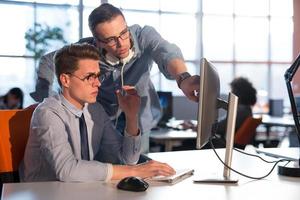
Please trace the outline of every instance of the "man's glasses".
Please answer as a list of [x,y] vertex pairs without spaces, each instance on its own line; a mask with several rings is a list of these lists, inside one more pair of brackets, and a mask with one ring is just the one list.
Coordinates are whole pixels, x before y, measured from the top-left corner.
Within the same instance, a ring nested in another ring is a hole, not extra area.
[[96,81],[97,80],[101,83],[105,80],[105,76],[101,76],[100,73],[100,72],[96,73],[90,73],[84,77],[82,78],[81,78],[74,74],[68,73],[70,75],[75,77],[84,82],[86,81],[91,85],[93,85]]
[[127,26],[120,34],[119,36],[115,36],[104,39],[100,39],[96,37],[97,40],[101,42],[106,44],[107,45],[111,47],[117,45],[119,37],[120,38],[123,40],[127,39],[129,36],[129,31]]

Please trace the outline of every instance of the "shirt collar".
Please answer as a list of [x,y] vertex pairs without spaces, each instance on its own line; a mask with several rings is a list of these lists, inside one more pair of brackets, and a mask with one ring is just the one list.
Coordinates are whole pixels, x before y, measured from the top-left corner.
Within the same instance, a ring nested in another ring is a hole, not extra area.
[[81,116],[86,108],[88,104],[89,103],[85,103],[85,104],[82,110],[80,109],[79,109],[71,103],[61,94],[59,95],[60,97],[60,101],[61,99],[62,105],[63,105],[73,114],[78,117],[82,117]]

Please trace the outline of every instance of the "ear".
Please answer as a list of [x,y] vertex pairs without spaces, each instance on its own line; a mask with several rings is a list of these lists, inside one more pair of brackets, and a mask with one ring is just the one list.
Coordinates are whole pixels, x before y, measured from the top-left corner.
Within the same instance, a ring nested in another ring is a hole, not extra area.
[[62,85],[62,87],[69,88],[70,86],[70,76],[66,74],[61,74],[59,78],[60,78],[60,81]]

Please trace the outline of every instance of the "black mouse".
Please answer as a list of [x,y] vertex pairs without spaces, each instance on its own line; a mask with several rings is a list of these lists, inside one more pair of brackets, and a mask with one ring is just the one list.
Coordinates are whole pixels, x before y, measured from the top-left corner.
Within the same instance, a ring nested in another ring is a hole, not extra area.
[[138,192],[146,191],[149,186],[149,184],[147,182],[140,178],[131,176],[132,177],[126,177],[121,180],[120,181],[117,185],[117,188],[123,190]]

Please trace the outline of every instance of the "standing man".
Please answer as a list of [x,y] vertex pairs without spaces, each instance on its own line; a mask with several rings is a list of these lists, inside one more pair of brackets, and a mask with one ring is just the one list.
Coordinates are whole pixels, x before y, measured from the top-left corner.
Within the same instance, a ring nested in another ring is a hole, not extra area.
[[[126,84],[135,86],[141,98],[141,109],[139,113],[139,123],[142,133],[142,152],[148,152],[149,148],[149,135],[151,128],[155,127],[161,116],[161,110],[157,93],[150,79],[150,73],[153,62],[156,62],[161,72],[169,79],[176,79],[178,86],[190,100],[197,101],[194,91],[199,89],[199,76],[191,76],[187,71],[181,51],[177,46],[166,41],[160,35],[155,29],[149,26],[141,27],[138,25],[128,26],[122,12],[117,8],[109,4],[105,3],[94,9],[89,17],[89,27],[94,37],[81,39],[79,43],[87,42],[100,49],[100,67],[105,80],[100,88],[98,101],[102,104],[105,110],[113,121],[118,129],[123,130],[125,122],[124,113],[119,107],[115,93],[115,90],[119,89]],[[53,78],[54,70],[52,60],[53,52],[41,58],[38,74],[36,89],[32,96],[35,100],[40,101],[45,97],[52,94],[51,87],[53,83]]]
[[61,90],[60,94],[45,99],[36,109],[33,114],[31,122],[29,139],[26,147],[23,164],[20,168],[20,176],[22,181],[99,181],[115,179],[121,179],[128,176],[150,177],[158,175],[169,175],[174,174],[174,171],[169,165],[157,162],[153,160],[140,165],[134,165],[137,161],[140,155],[140,146],[141,138],[138,126],[138,113],[140,106],[140,98],[134,88],[126,85],[122,88],[125,93],[124,97],[118,90],[116,95],[121,109],[124,111],[126,120],[125,130],[123,136],[114,128],[109,118],[101,105],[96,100],[101,83],[99,64],[99,52],[94,46],[86,44],[75,44],[66,46],[56,52],[55,57],[55,68],[56,74]]

